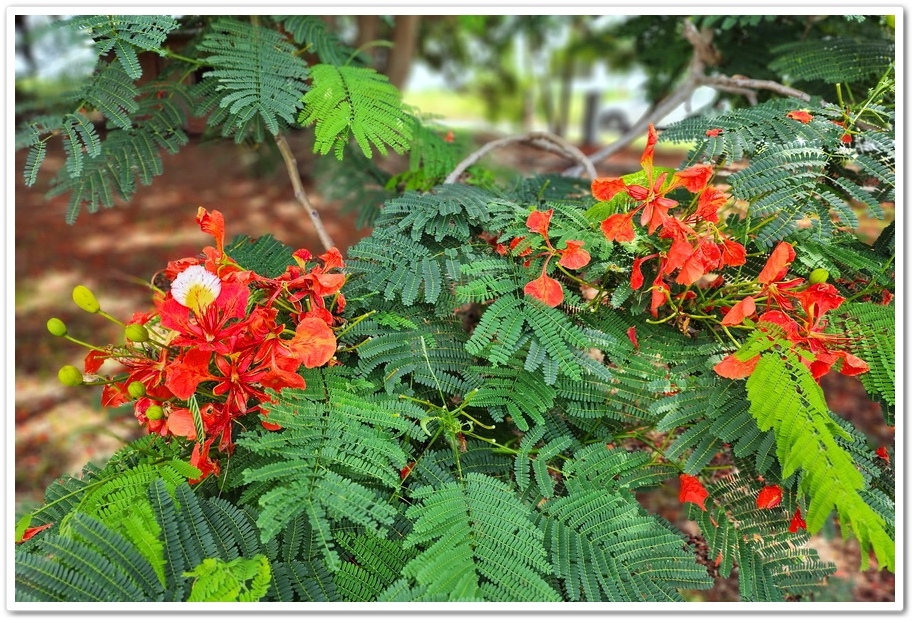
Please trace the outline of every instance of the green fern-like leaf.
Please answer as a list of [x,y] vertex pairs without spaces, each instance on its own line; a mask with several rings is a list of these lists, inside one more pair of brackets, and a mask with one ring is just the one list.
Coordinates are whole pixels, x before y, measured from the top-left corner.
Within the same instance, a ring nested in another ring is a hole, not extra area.
[[[428,595],[446,595],[449,600],[462,601],[483,599],[487,601],[557,601],[561,598],[542,576],[550,571],[540,532],[530,520],[528,511],[503,483],[483,474],[472,473],[467,475],[463,483],[449,483],[439,487],[422,487],[411,492],[418,503],[407,510],[407,516],[414,521],[413,529],[405,540],[406,545],[419,545],[423,550],[403,567],[403,575]],[[509,533],[512,539],[500,538]]]
[[817,590],[827,576],[835,571],[834,564],[821,562],[814,550],[805,547],[807,538],[804,532],[788,533],[788,526],[794,509],[783,506],[772,509],[758,509],[755,502],[760,489],[749,485],[747,479],[735,475],[713,482],[708,488],[707,511],[694,504],[689,504],[688,517],[696,521],[709,546],[709,554],[717,566],[719,576],[728,578],[737,567],[740,594],[742,601],[783,601],[787,597]]
[[170,16],[164,15],[96,15],[94,16],[79,16],[71,20],[72,26],[87,30],[94,41],[98,56],[103,56],[113,51],[124,70],[133,79],[141,78],[142,72],[136,50],[147,51],[154,51],[159,49],[169,33],[179,27],[178,22]]
[[544,383],[542,375],[530,372],[521,368],[523,362],[516,360],[515,364],[500,368],[491,368],[481,367],[473,368],[471,372],[483,379],[483,384],[478,387],[469,402],[469,406],[486,407],[496,421],[502,421],[508,416],[523,431],[528,429],[530,420],[538,424],[544,424],[545,413],[553,406],[556,391]]
[[655,518],[648,516],[634,499],[601,491],[590,490],[577,492],[551,501],[544,507],[541,527],[544,532],[555,573],[562,579],[567,599],[573,601],[683,601],[677,588],[708,588],[712,583],[705,570],[696,563],[694,554],[687,549],[684,540]]
[[800,486],[809,496],[809,513],[806,520],[812,532],[820,531],[831,511],[835,509],[842,525],[850,529],[862,545],[863,565],[868,565],[868,551],[873,549],[880,565],[894,569],[894,544],[885,530],[885,522],[864,501],[859,492],[865,485],[864,479],[850,456],[836,441],[837,428],[829,416],[822,391],[806,368],[794,358],[783,359],[778,353],[763,353],[746,384],[752,413],[762,431],[774,430],[776,435],[776,452],[780,462],[784,479],[801,469]]
[[429,193],[408,193],[386,203],[376,223],[376,227],[393,227],[400,231],[409,232],[413,240],[419,241],[425,233],[440,241],[448,236],[464,242],[471,236],[471,228],[487,225],[490,218],[489,203],[497,199],[493,194],[472,186],[450,184],[436,187]]
[[896,358],[896,344],[895,337],[896,317],[894,305],[883,306],[871,303],[855,303],[848,303],[842,308],[845,313],[842,320],[843,334],[849,337],[849,350],[869,364],[869,371],[859,377],[868,392],[879,397],[891,406],[895,406],[896,384],[895,366]]
[[894,62],[894,41],[876,39],[866,40],[842,37],[829,37],[782,44],[773,48],[775,57],[770,64],[770,68],[794,81],[820,80],[830,84],[852,82],[880,77]]
[[377,600],[380,594],[400,577],[401,569],[416,553],[415,548],[404,546],[403,539],[383,538],[365,533],[355,536],[344,533],[338,540],[348,559],[353,561],[342,563],[335,575],[335,582],[345,601],[364,602]]
[[333,553],[332,523],[345,519],[379,535],[393,521],[395,510],[375,485],[399,486],[398,472],[408,461],[395,436],[410,431],[423,436],[414,423],[400,415],[411,408],[384,395],[364,395],[365,385],[351,383],[345,376],[329,370],[307,373],[305,390],[284,392],[282,401],[272,405],[268,415],[270,421],[282,426],[284,430],[264,435],[246,434],[237,443],[253,453],[273,457],[265,466],[244,469],[244,480],[254,485],[245,497],[257,496],[261,510],[257,522],[264,539],[274,536],[303,512],[307,515],[311,529],[321,547],[328,569],[335,570],[339,561]]
[[97,601],[101,602],[122,601],[162,601],[164,592],[156,573],[142,554],[124,537],[94,518],[77,513],[71,517],[68,536],[58,535],[42,540],[39,546],[40,553],[16,553],[16,597],[22,601]]
[[279,134],[282,122],[293,125],[297,111],[302,107],[301,98],[306,89],[305,82],[309,75],[305,62],[295,53],[296,49],[279,32],[237,20],[226,18],[215,21],[200,43],[199,48],[206,64],[214,68],[206,72],[199,88],[201,92],[209,90],[219,94],[218,106],[228,114],[227,118],[207,119],[211,126],[216,121],[223,121],[226,135],[234,130],[238,141],[246,135],[251,121],[257,116],[271,134]]
[[107,120],[120,129],[127,130],[131,128],[133,124],[131,116],[140,108],[136,100],[139,92],[127,72],[113,64],[101,63],[95,73],[91,82],[85,89],[82,95],[88,105],[102,112]]
[[184,573],[185,577],[194,578],[188,602],[246,602],[257,601],[267,594],[271,575],[270,563],[265,556],[259,555],[253,558],[236,558],[228,562],[213,558],[204,559],[197,567]]
[[231,257],[244,268],[255,272],[260,275],[271,278],[279,277],[293,261],[292,254],[292,249],[269,234],[253,240],[246,236],[240,235],[228,242],[225,247],[225,253]]
[[302,99],[305,107],[299,116],[299,122],[306,126],[315,125],[316,138],[315,153],[327,154],[333,149],[336,157],[341,160],[344,148],[352,136],[367,158],[371,158],[373,146],[383,155],[387,154],[387,145],[397,153],[404,153],[410,146],[413,124],[401,101],[400,92],[383,76],[369,68],[320,64],[311,69],[312,88]]
[[337,34],[329,30],[328,26],[320,16],[306,15],[294,15],[292,16],[283,16],[277,19],[297,44],[308,46],[308,50],[315,53],[323,64],[340,66],[345,64],[355,52],[343,43]]

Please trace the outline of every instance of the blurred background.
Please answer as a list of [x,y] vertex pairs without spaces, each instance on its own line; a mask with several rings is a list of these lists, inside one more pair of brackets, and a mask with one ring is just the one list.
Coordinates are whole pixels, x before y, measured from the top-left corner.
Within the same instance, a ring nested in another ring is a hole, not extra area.
[[[77,309],[69,294],[79,283],[93,289],[104,310],[121,320],[150,307],[149,281],[170,260],[194,255],[213,241],[199,231],[194,219],[199,206],[225,214],[228,236],[271,234],[289,246],[321,252],[319,240],[297,202],[279,154],[261,145],[235,142],[209,133],[202,120],[190,118],[186,130],[191,141],[177,154],[163,156],[163,173],[129,200],[95,214],[82,213],[73,225],[65,224],[68,196],[47,194],[65,156],[59,141],[53,141],[35,186],[25,186],[26,149],[15,152],[15,407],[15,494],[18,502],[40,501],[45,487],[62,472],[77,473],[87,461],[101,462],[141,432],[129,409],[102,409],[98,390],[61,386],[56,371],[67,363],[81,368],[85,349],[49,334],[44,323],[53,316],[64,320],[71,334],[88,343],[102,345],[122,339],[120,326]],[[679,34],[682,17],[674,16],[324,16],[325,23],[346,43],[368,54],[373,65],[403,91],[405,102],[430,116],[471,150],[495,137],[535,130],[548,130],[590,153],[620,138],[676,89],[686,72],[692,48]],[[15,109],[17,120],[52,111],[90,76],[97,58],[90,38],[56,26],[66,15],[7,15],[15,21]],[[766,66],[771,48],[813,30],[860,28],[866,34],[872,23],[843,22],[843,16],[760,16],[735,24],[730,16],[708,16],[720,53],[717,70],[723,74],[779,80]],[[370,231],[364,210],[327,182],[333,178],[333,158],[312,155],[313,133],[304,129],[289,136],[306,189],[337,246],[344,251]],[[857,380],[831,373],[823,383],[832,409],[855,423],[879,445],[893,445],[893,430],[884,425],[879,406],[869,401]],[[837,599],[894,600],[893,581],[887,574],[858,574],[858,549],[836,540],[818,548],[840,568]],[[518,145],[490,155],[500,167],[519,172],[560,172],[572,163],[558,156]],[[659,127],[690,115],[742,105],[742,97],[702,87],[655,124]],[[599,164],[599,175],[617,175],[639,169],[640,140]],[[894,214],[890,205],[884,222],[862,219],[861,237],[872,241]],[[656,163],[676,167],[686,153],[660,144]],[[154,75],[162,60],[153,53],[140,58],[145,75]],[[393,156],[375,163],[390,172],[403,170],[403,159]],[[736,597],[723,585],[721,600]],[[799,85],[812,93],[824,85]]]

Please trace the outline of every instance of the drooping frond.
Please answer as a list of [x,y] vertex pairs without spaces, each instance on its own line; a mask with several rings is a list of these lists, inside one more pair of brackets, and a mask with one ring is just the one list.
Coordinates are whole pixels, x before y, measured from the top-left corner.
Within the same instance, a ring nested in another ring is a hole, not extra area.
[[395,328],[375,327],[367,322],[359,329],[372,332],[371,337],[358,347],[358,367],[364,374],[376,371],[382,375],[386,391],[393,393],[396,387],[407,393],[411,393],[410,385],[418,384],[446,395],[463,394],[474,388],[462,374],[475,363],[463,347],[466,334],[457,319],[453,319],[429,320],[416,325]]
[[[360,276],[359,287],[368,292],[378,291],[387,300],[393,300],[397,294],[404,305],[409,305],[421,299],[428,303],[435,303],[442,292],[447,278],[456,279],[449,271],[448,256],[436,253],[404,235],[386,230],[380,230],[373,235],[362,240],[351,249],[348,255],[348,271]],[[454,251],[451,256],[457,256]]]
[[821,562],[814,551],[806,546],[807,536],[803,529],[793,534],[788,531],[790,519],[795,509],[779,506],[773,509],[758,509],[755,501],[761,488],[753,486],[748,479],[734,475],[709,484],[705,511],[695,504],[689,504],[688,517],[696,521],[709,546],[709,554],[722,578],[730,577],[736,568],[738,575],[738,585],[742,601],[784,601],[787,597],[809,593],[821,587],[826,577],[835,571],[834,564]]
[[852,531],[861,543],[863,563],[867,565],[869,549],[874,551],[880,566],[894,569],[894,543],[886,531],[884,521],[863,499],[859,491],[866,485],[851,456],[837,443],[836,436],[844,433],[830,418],[822,391],[805,366],[792,357],[784,359],[774,352],[763,353],[747,383],[747,391],[752,413],[762,431],[775,430],[776,450],[784,479],[801,469],[800,487],[809,497],[809,513],[806,520],[812,532],[818,532],[834,508],[841,524]]
[[769,67],[793,81],[803,81],[820,80],[830,84],[852,82],[880,77],[895,61],[894,40],[871,39],[867,40],[845,37],[826,37],[782,44],[773,48],[774,58]]
[[545,414],[553,405],[556,391],[544,383],[542,375],[524,370],[522,361],[516,360],[513,366],[511,361],[506,367],[476,367],[470,370],[484,382],[475,388],[475,392],[469,403],[470,406],[486,407],[495,421],[502,421],[509,417],[520,430],[527,430],[530,422],[543,425]]
[[136,192],[138,184],[150,185],[155,177],[163,173],[161,150],[174,153],[189,140],[182,127],[186,119],[181,101],[184,96],[182,87],[176,86],[168,98],[155,98],[156,88],[148,86],[134,93],[140,96],[134,110],[140,118],[132,125],[131,119],[125,117],[126,129],[112,129],[101,143],[97,152],[79,124],[72,125],[71,130],[77,142],[68,149],[68,160],[77,163],[61,169],[48,196],[54,196],[64,193],[70,193],[66,222],[73,223],[84,205],[91,212],[96,212],[101,207],[113,207],[116,195],[127,200]]
[[[518,501],[507,486],[494,478],[478,473],[469,473],[461,483],[454,482],[435,487],[425,486],[411,492],[417,503],[408,509],[407,517],[413,520],[413,528],[404,541],[406,545],[419,547],[422,551],[403,567],[402,575],[425,594],[445,596],[448,600],[463,601],[483,599],[487,601],[557,601],[561,598],[543,577],[550,570],[540,531],[531,520],[530,511]],[[506,539],[498,535],[512,535]]]
[[211,127],[221,123],[225,137],[234,133],[237,143],[245,138],[252,122],[257,116],[271,134],[279,134],[282,124],[294,124],[296,112],[302,107],[301,99],[306,90],[306,81],[309,76],[308,68],[291,43],[275,30],[229,18],[221,18],[212,23],[209,31],[205,33],[199,47],[204,60],[212,69],[204,73],[203,79],[197,87],[197,93],[211,92],[219,96],[206,101],[205,110],[199,108],[198,113],[207,112],[217,105],[223,114],[208,116],[208,123]]
[[[660,140],[676,143],[689,142],[694,143],[687,158],[691,162],[723,159],[724,164],[731,164],[742,159],[760,155],[776,146],[780,152],[783,145],[797,144],[815,148],[827,144],[838,144],[841,129],[826,118],[816,117],[809,123],[805,124],[785,116],[792,110],[807,109],[813,113],[820,112],[833,118],[839,116],[836,110],[824,111],[813,110],[810,104],[800,100],[787,98],[771,100],[752,108],[741,108],[715,115],[691,117],[669,125],[659,136]],[[706,134],[711,129],[723,130],[717,136],[711,137]]]
[[166,15],[94,15],[75,17],[71,19],[72,26],[86,30],[93,39],[98,56],[104,56],[113,51],[124,70],[132,79],[141,78],[142,71],[136,50],[147,51],[155,51],[159,49],[170,32],[178,28],[179,24],[173,17]]
[[373,147],[383,155],[387,154],[387,147],[391,147],[396,153],[404,153],[410,146],[413,123],[402,102],[400,92],[382,75],[370,68],[319,64],[311,68],[311,89],[303,97],[304,108],[299,115],[299,122],[306,126],[315,125],[315,153],[326,154],[333,150],[338,159],[343,158],[343,151],[352,136],[367,158],[371,157]]
[[683,428],[666,451],[666,456],[674,460],[683,460],[683,472],[690,474],[698,474],[723,447],[724,442],[730,444],[732,453],[739,458],[754,456],[757,473],[764,474],[775,459],[773,431],[766,432],[759,430],[756,420],[749,414],[749,404],[742,386],[732,381],[702,377],[688,388],[660,399],[652,405],[652,412],[663,416],[656,425],[661,432],[668,432],[679,427]]

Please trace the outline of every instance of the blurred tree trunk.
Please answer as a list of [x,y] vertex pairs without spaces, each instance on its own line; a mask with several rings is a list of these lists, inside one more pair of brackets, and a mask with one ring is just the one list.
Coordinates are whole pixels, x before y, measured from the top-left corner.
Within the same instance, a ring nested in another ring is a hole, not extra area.
[[417,45],[417,39],[421,17],[417,15],[400,15],[395,18],[393,38],[393,47],[390,52],[385,72],[391,83],[399,89],[403,89],[408,77]]
[[377,46],[368,47],[364,51],[372,58],[374,67],[380,72],[386,75],[394,86],[402,89],[407,80],[416,50],[421,16],[415,15],[395,15],[393,30],[389,29],[379,16],[356,16],[357,36],[354,45],[359,49],[381,39],[390,39],[393,46],[388,49]]
[[20,15],[15,15],[14,27],[18,36],[16,39],[16,51],[21,54],[26,66],[27,75],[34,76],[37,72],[37,66],[32,47],[31,35],[29,25],[26,18],[28,16]]

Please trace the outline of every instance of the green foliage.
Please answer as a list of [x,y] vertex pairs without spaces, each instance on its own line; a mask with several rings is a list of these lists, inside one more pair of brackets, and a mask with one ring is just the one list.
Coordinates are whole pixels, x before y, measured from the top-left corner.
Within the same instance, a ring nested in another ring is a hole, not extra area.
[[[198,48],[202,62],[214,68],[204,73],[199,89],[220,94],[219,101],[208,100],[226,112],[210,116],[208,123],[212,125],[224,122],[224,136],[234,131],[238,143],[246,136],[252,124],[262,123],[271,134],[279,134],[281,122],[293,124],[309,73],[305,62],[295,54],[296,50],[280,33],[260,26],[229,19],[220,19],[211,24],[211,30],[205,33]],[[208,107],[202,112],[211,112]]]
[[776,57],[770,64],[771,68],[794,81],[820,80],[830,84],[852,82],[880,77],[894,61],[894,41],[886,39],[856,39],[841,37],[826,37],[782,44],[773,48]]
[[829,416],[821,388],[815,383],[808,370],[799,361],[772,353],[765,353],[747,382],[750,410],[762,431],[773,429],[776,435],[776,452],[782,466],[782,478],[786,479],[801,469],[800,488],[807,494],[809,511],[806,521],[813,532],[819,531],[835,508],[843,526],[848,526],[863,545],[863,568],[868,566],[867,548],[873,547],[881,565],[894,569],[894,544],[885,529],[885,522],[864,500],[859,492],[866,483],[849,454],[837,442],[836,436],[844,434]]
[[[407,545],[426,545],[424,551],[406,564],[403,569],[404,576],[430,598],[452,601],[559,601],[560,597],[542,576],[550,570],[542,540],[525,507],[513,496],[510,488],[496,480],[483,474],[470,473],[463,483],[450,483],[439,488],[422,487],[412,491],[412,496],[419,502],[407,511],[407,518],[415,520],[413,529],[405,541]],[[512,539],[501,539],[501,534],[512,534]]]
[[266,557],[260,555],[254,559],[238,558],[228,562],[212,558],[205,559],[192,570],[183,574],[195,580],[188,598],[188,602],[247,602],[260,600],[267,592],[270,580],[270,564]]
[[88,31],[94,42],[98,56],[104,56],[113,51],[124,70],[132,79],[140,78],[142,72],[136,50],[156,51],[162,44],[170,32],[179,27],[178,22],[170,16],[156,15],[97,15],[74,17],[70,26]]
[[[894,186],[892,143],[861,141],[852,149],[843,147],[840,140],[843,130],[834,122],[842,120],[842,112],[833,104],[814,105],[796,100],[787,99],[768,102],[752,108],[740,109],[718,115],[691,118],[672,125],[664,133],[665,140],[676,142],[693,141],[689,161],[713,160],[726,165],[751,157],[751,163],[728,177],[734,196],[748,202],[753,216],[767,219],[754,242],[761,248],[768,248],[780,240],[792,237],[802,222],[806,222],[810,236],[827,244],[838,228],[856,228],[860,222],[854,207],[857,202],[865,206],[870,217],[882,217],[881,196]],[[806,124],[786,116],[791,112],[800,109],[808,111],[814,118]],[[705,134],[710,129],[723,130],[719,135],[710,137]],[[883,183],[877,190],[870,180],[876,177]],[[874,134],[890,137],[892,132],[888,129]],[[859,170],[868,172],[865,176],[858,175]]]
[[816,592],[822,585],[825,578],[836,570],[833,564],[820,561],[815,550],[805,546],[806,538],[804,532],[790,533],[785,530],[794,509],[779,505],[773,509],[758,509],[755,502],[760,487],[736,474],[721,480],[710,487],[706,511],[691,503],[687,516],[696,521],[709,547],[709,556],[714,562],[719,576],[727,578],[737,572],[742,601],[780,601],[787,597]]
[[[894,570],[895,455],[831,412],[810,365],[816,355],[855,354],[869,367],[858,377],[892,422],[896,396],[894,225],[868,245],[850,233],[862,215],[878,217],[895,192],[894,86],[884,40],[845,36],[855,25],[831,17],[809,23],[814,42],[834,32],[838,62],[826,62],[815,47],[796,43],[805,23],[789,16],[700,16],[694,21],[715,31],[719,47],[734,43],[720,69],[762,65],[802,83],[847,80],[837,100],[779,98],[668,126],[660,140],[691,145],[686,165],[710,163],[730,192],[722,220],[702,216],[685,188],[674,189],[669,221],[650,235],[637,188],[671,169],[650,169],[625,177],[626,195],[596,203],[587,182],[551,175],[463,184],[442,183],[468,148],[403,105],[398,91],[316,16],[201,17],[181,54],[162,49],[170,22],[130,15],[98,38],[117,59],[102,62],[72,111],[31,118],[17,132],[17,147],[27,149],[25,179],[35,184],[50,141],[61,137],[66,157],[53,191],[70,193],[70,221],[86,204],[91,212],[130,195],[162,170],[161,152],[183,147],[186,110],[206,116],[209,127],[238,141],[260,141],[302,125],[314,126],[315,150],[335,172],[327,181],[360,206],[373,232],[346,252],[346,281],[332,310],[304,301],[308,317],[327,313],[338,346],[327,366],[296,370],[304,383],[247,403],[248,412],[227,423],[225,442],[208,449],[222,469],[209,477],[188,462],[201,445],[175,435],[147,435],[77,478],[65,476],[48,487],[44,504],[16,521],[16,599],[22,601],[461,601],[680,602],[712,587],[714,577],[735,577],[742,601],[817,600],[833,569],[807,542],[808,535],[834,528],[859,540],[863,562]],[[630,19],[619,32],[641,27],[634,53],[661,62],[650,86],[660,92],[672,84],[685,57],[671,41],[680,22],[668,17]],[[706,234],[707,250],[727,239],[747,247],[747,258],[703,269],[703,283],[683,283],[672,241],[684,233],[691,246]],[[287,271],[291,249],[272,236],[238,236],[225,249],[241,267],[272,280]],[[166,78],[141,83],[131,60],[144,51],[162,52],[168,77],[203,76],[193,87]],[[797,256],[771,284],[761,276],[773,246],[786,242]],[[601,226],[610,215],[633,211],[634,239],[613,241]],[[388,172],[373,155],[409,152],[406,171]],[[759,317],[780,309],[802,323],[795,332]],[[781,501],[766,509],[757,499],[764,484],[780,485]],[[748,299],[753,309],[732,324],[722,318]],[[816,289],[806,281],[811,270],[823,268],[829,278]],[[775,37],[762,53],[737,43]],[[549,277],[562,300],[536,294]],[[290,348],[287,335],[256,338]],[[813,115],[809,122],[786,116],[802,109]],[[101,113],[108,128],[90,123],[90,113]],[[199,390],[222,396],[210,378]],[[493,20],[464,20],[482,30]],[[859,53],[868,61],[845,67]],[[206,436],[201,416],[194,434]],[[544,22],[519,20],[528,29]]]
[[386,144],[397,153],[404,153],[410,145],[412,125],[410,116],[405,112],[400,93],[387,79],[370,68],[319,64],[311,68],[312,88],[303,98],[305,109],[299,116],[299,122],[306,126],[315,125],[316,138],[315,149],[316,153],[327,154],[333,149],[337,159],[342,159],[344,149],[352,136],[366,157],[371,158],[373,146],[383,155],[387,154]]
[[868,363],[870,370],[862,376],[862,383],[867,390],[889,406],[895,406],[895,392],[896,384],[895,366],[896,360],[895,337],[896,315],[894,305],[885,306],[866,302],[864,303],[851,303],[846,306],[847,314],[843,323],[843,333],[850,337],[850,350]]

